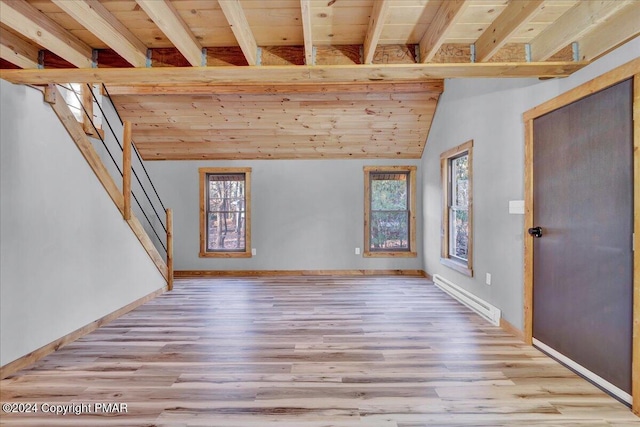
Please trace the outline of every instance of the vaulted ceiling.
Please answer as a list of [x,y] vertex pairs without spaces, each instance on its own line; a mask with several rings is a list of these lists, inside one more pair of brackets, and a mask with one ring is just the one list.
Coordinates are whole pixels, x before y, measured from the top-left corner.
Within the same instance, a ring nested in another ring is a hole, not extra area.
[[640,33],[640,0],[585,1],[567,0],[73,0],[0,0],[0,77],[13,82],[38,85],[71,82],[104,83],[121,115],[132,123],[134,142],[145,159],[314,158],[420,158],[445,77],[564,77]]

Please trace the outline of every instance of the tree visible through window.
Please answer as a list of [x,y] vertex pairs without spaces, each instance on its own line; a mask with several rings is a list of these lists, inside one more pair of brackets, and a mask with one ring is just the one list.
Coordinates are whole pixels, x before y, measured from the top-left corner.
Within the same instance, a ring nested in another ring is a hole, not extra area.
[[408,185],[408,173],[385,173],[371,173],[371,205],[370,250],[409,250],[409,224]]
[[451,203],[449,207],[450,223],[450,232],[449,255],[466,262],[468,259],[469,237],[469,155],[468,152],[455,158],[451,159],[450,171],[451,175],[450,197]]
[[415,251],[415,167],[365,167],[365,189],[366,193],[365,214],[365,256],[416,256]]
[[201,256],[250,256],[250,245],[249,240],[250,232],[249,197],[250,169],[224,169],[200,168],[201,181],[205,187],[201,189],[203,198],[203,214],[201,232]]
[[441,259],[442,263],[472,277],[472,154],[473,140],[445,152],[441,156],[441,162],[443,182],[442,251]]

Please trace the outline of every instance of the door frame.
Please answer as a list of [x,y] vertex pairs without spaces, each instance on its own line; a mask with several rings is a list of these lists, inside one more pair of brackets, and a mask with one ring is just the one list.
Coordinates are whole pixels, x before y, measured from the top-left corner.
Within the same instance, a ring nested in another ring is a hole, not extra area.
[[632,361],[632,410],[636,415],[640,415],[640,72],[640,57],[629,62],[529,110],[523,114],[525,129],[525,181],[524,256],[524,340],[529,345],[533,345],[533,239],[525,231],[534,226],[533,221],[534,204],[533,197],[533,123],[534,119],[630,78],[633,78],[633,167],[634,187],[633,191],[634,209],[634,244],[635,250],[633,256],[633,329],[632,346],[633,350]]

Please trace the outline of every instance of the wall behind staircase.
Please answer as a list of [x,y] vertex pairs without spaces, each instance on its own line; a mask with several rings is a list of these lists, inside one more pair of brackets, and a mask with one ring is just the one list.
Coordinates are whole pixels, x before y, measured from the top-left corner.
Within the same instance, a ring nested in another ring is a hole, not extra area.
[[165,281],[90,168],[48,104],[44,103],[42,93],[29,87],[19,86],[0,80],[0,364],[4,365],[136,300],[164,286]]

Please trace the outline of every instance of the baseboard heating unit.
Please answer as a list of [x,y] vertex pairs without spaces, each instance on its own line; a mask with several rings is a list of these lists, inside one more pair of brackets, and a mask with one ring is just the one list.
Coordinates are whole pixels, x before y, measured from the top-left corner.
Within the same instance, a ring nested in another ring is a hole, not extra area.
[[433,277],[434,284],[454,298],[480,315],[496,326],[500,326],[501,310],[455,284],[439,275],[435,274]]

